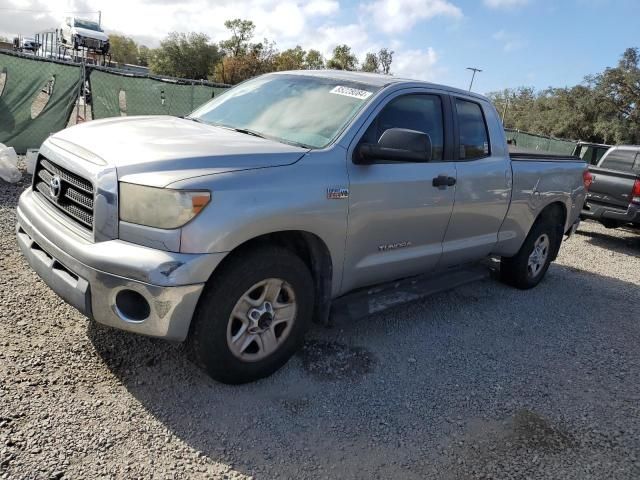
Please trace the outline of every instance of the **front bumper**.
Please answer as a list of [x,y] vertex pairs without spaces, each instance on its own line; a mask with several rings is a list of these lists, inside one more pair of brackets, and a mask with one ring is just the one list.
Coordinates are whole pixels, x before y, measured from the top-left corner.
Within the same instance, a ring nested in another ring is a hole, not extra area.
[[105,41],[83,36],[77,35],[76,37],[76,41],[78,45],[84,47],[95,50],[103,50],[108,51],[109,47],[108,43]]
[[621,208],[616,208],[602,204],[592,203],[587,200],[580,216],[584,219],[590,219],[599,221],[606,220],[611,220],[616,221],[622,224],[631,223],[636,224],[640,224],[640,205],[630,204],[626,210]]
[[[85,315],[104,325],[146,335],[180,341],[185,339],[200,295],[207,279],[222,259],[225,254],[184,254],[162,251],[118,240],[93,243],[75,233],[66,227],[59,214],[38,197],[38,194],[29,189],[21,195],[17,210],[17,237],[19,246],[30,265],[50,288]],[[148,316],[134,319],[125,314],[116,301],[117,294],[124,290],[131,290],[141,295],[149,305]]]

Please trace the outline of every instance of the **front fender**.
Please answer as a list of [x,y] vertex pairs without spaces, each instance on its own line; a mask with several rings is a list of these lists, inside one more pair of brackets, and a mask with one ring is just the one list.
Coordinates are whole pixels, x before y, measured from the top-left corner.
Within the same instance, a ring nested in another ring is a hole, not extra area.
[[248,241],[266,234],[292,230],[311,233],[321,239],[327,247],[333,264],[333,285],[337,290],[341,283],[347,225],[348,199],[328,199],[327,189],[331,187],[347,187],[346,154],[342,148],[337,147],[329,152],[316,152],[307,155],[300,161],[292,165],[225,173],[192,179],[172,184],[171,188],[209,189],[212,193],[212,201],[196,219],[183,227],[181,237],[181,253],[211,253],[230,252]]

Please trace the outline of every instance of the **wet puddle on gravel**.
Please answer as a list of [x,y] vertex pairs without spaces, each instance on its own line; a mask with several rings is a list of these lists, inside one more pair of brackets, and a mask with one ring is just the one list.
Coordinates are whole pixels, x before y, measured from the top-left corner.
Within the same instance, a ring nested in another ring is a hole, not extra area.
[[316,340],[308,340],[299,354],[305,371],[317,379],[327,381],[354,379],[372,371],[376,362],[375,357],[366,348],[350,346],[336,342],[331,342]]

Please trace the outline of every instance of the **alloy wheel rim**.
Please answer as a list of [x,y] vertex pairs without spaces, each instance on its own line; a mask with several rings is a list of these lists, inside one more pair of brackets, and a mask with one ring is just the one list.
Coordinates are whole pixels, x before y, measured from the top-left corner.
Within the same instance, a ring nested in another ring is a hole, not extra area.
[[549,237],[547,234],[543,234],[535,241],[533,250],[529,256],[527,269],[529,277],[532,278],[536,277],[541,271],[543,269],[549,255],[550,243]]
[[243,361],[252,362],[261,360],[277,351],[288,336],[296,319],[297,307],[294,290],[286,281],[276,278],[269,278],[256,283],[245,292],[236,303],[229,318],[227,329],[227,343],[230,350],[235,357]]

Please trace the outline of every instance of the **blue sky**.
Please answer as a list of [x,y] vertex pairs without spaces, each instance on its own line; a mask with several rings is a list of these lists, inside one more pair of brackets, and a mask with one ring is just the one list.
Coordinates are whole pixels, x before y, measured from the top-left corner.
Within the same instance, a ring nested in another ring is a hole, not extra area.
[[601,71],[608,66],[614,66],[625,48],[640,45],[640,0],[531,0],[527,2],[497,2],[495,7],[489,9],[484,2],[467,0],[455,2],[465,15],[454,24],[437,19],[417,25],[405,37],[407,43],[430,45],[438,52],[439,60],[437,65],[446,68],[439,81],[457,86],[467,86],[470,73],[463,69],[468,66],[477,66],[485,70],[477,76],[474,90],[482,92],[523,85],[539,88],[568,86],[581,82],[585,75]]
[[56,28],[68,12],[81,11],[83,17],[97,18],[97,10],[101,10],[105,31],[125,34],[153,48],[170,31],[194,31],[207,33],[214,42],[228,37],[223,21],[238,17],[253,20],[256,25],[256,38],[275,40],[278,48],[283,49],[299,44],[306,48],[317,48],[327,56],[338,43],[349,43],[361,61],[367,52],[386,46],[395,51],[392,73],[467,88],[470,76],[465,67],[474,66],[484,69],[476,78],[474,91],[484,93],[509,87],[530,86],[537,88],[570,86],[581,82],[584,76],[615,65],[625,48],[640,45],[640,0],[210,0],[0,0],[0,36],[32,35],[35,31]]

